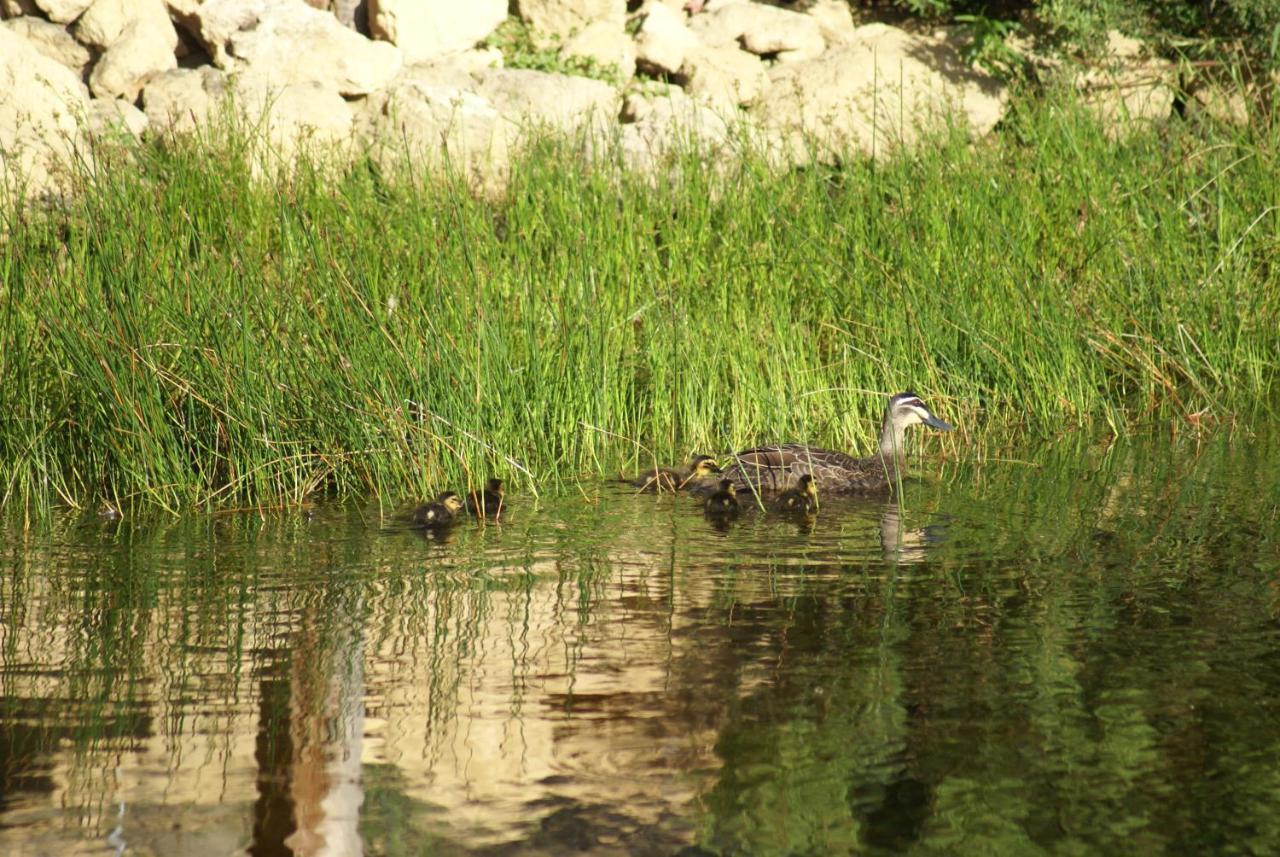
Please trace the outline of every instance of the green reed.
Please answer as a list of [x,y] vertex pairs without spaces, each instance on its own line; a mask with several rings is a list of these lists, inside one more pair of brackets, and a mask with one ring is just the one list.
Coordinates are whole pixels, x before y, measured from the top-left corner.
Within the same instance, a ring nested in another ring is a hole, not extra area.
[[750,155],[730,173],[700,168],[692,152],[660,183],[584,162],[566,146],[538,145],[519,163],[500,198],[479,198],[449,179],[392,182],[364,162],[338,175],[303,165],[286,180],[255,180],[243,141],[146,145],[90,177],[70,203],[48,214],[8,214],[0,227],[0,503],[141,503],[169,508],[298,502],[320,492],[407,498],[501,474],[524,493],[774,437],[869,450],[885,393],[913,387],[962,431],[943,441],[962,451],[1020,430],[1044,435],[1090,425],[1121,432],[1155,418],[1217,420],[1255,413],[1273,398],[1280,302],[1275,275],[1280,134],[1266,123],[1242,130],[1174,123],[1114,144],[1070,102],[1050,100],[1017,108],[993,137],[972,145],[955,133],[909,157],[774,173]]

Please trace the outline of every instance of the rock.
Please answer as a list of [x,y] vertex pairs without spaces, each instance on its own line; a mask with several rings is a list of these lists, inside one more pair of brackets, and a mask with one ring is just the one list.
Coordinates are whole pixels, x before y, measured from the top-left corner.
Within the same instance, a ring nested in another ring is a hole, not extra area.
[[523,69],[489,69],[476,72],[474,91],[485,99],[516,129],[524,130],[531,126],[542,127],[564,134],[573,135],[586,128],[596,128],[612,123],[618,112],[618,96],[616,91],[606,83],[588,78]]
[[1250,121],[1249,95],[1257,95],[1248,88],[1243,90],[1237,85],[1225,86],[1217,82],[1196,86],[1187,102],[1187,114],[1194,119],[1208,119],[1215,122],[1242,127],[1248,126]]
[[73,72],[78,78],[83,79],[92,56],[88,49],[78,43],[64,27],[43,19],[29,16],[8,19],[0,25],[25,39],[41,54],[58,62]]
[[615,24],[620,28],[624,26],[626,13],[626,0],[515,0],[517,14],[531,29],[536,39],[558,41],[583,30],[591,24],[603,21]]
[[80,40],[106,49],[93,68],[89,81],[93,94],[100,98],[121,98],[133,102],[151,77],[177,67],[176,52],[179,40],[162,0],[97,0],[85,13],[76,27]]
[[415,63],[443,54],[471,48],[495,30],[506,19],[508,6],[506,0],[471,0],[465,4],[453,0],[369,0],[369,23],[372,36],[391,42],[402,50],[406,63]]
[[988,132],[1003,115],[1007,89],[996,80],[964,65],[957,48],[959,36],[948,32],[931,35],[910,34],[882,23],[858,27],[854,42],[810,61],[778,66],[770,71],[771,88],[752,108],[761,123],[773,131],[789,156],[802,160],[813,153],[826,160],[854,151],[875,155],[888,148],[913,145],[922,133],[941,127],[947,121],[963,121],[977,136]]
[[703,46],[687,52],[676,78],[687,92],[720,109],[751,104],[769,88],[769,78],[760,57],[733,47],[717,47]]
[[687,54],[701,46],[700,39],[686,26],[683,14],[677,13],[664,4],[650,2],[635,38],[637,66],[651,74],[678,74]]
[[576,35],[568,39],[561,49],[560,56],[565,59],[576,57],[594,60],[600,67],[613,67],[624,81],[634,75],[636,66],[636,45],[622,27],[611,21],[600,21],[589,25]]
[[25,16],[40,16],[42,12],[33,0],[0,0],[0,19],[10,19]]
[[78,18],[91,4],[93,0],[34,0],[35,4],[44,14],[50,20],[60,24],[69,24]]
[[120,134],[127,134],[136,140],[141,138],[149,123],[147,116],[130,102],[119,99],[95,99],[90,102],[87,118],[87,129],[90,135],[96,137],[108,137]]
[[676,88],[669,93],[659,96],[629,95],[622,108],[623,127],[619,139],[623,160],[629,167],[646,172],[656,172],[669,165],[673,158],[694,152],[704,159],[715,158],[731,139],[733,129],[717,111],[700,103]]
[[352,108],[335,89],[311,81],[278,85],[270,77],[252,72],[232,75],[228,91],[235,114],[250,128],[263,135],[256,142],[267,144],[255,151],[255,165],[272,169],[290,165],[303,156],[322,166],[340,165],[349,161],[353,121]]
[[1082,71],[1076,75],[1075,84],[1085,106],[1101,121],[1108,136],[1115,139],[1157,122],[1166,120],[1171,114],[1175,98],[1176,70],[1172,63],[1155,59],[1143,60],[1143,43],[1111,30],[1105,57],[1098,66]]
[[371,157],[386,170],[393,173],[402,168],[422,168],[461,176],[475,189],[495,191],[504,186],[509,172],[509,159],[503,122],[497,110],[482,96],[458,87],[437,84],[411,73],[398,77],[386,90],[368,98],[363,119]]
[[856,27],[853,20],[850,4],[845,0],[816,0],[804,13],[818,24],[822,36],[828,47],[847,45],[856,38]]
[[216,111],[229,88],[227,74],[209,65],[195,69],[174,69],[152,79],[144,89],[142,95],[144,110],[151,128],[166,133],[184,134],[193,132],[205,124]]
[[738,2],[717,7],[712,11],[694,16],[689,25],[690,30],[706,45],[716,47],[736,47],[740,45],[747,51],[760,56],[776,57],[780,62],[808,60],[821,55],[826,46],[818,22],[809,16],[772,6],[755,3]]
[[333,16],[313,9],[299,0],[207,0],[196,12],[201,37],[218,67],[228,71],[251,69],[278,87],[296,83],[319,83],[346,96],[366,95],[386,85],[396,75],[403,61],[399,48],[384,42],[373,42],[342,26]]
[[0,90],[4,95],[0,102],[0,203],[8,204],[10,193],[18,189],[19,182],[28,197],[42,197],[60,192],[66,187],[67,169],[77,155],[86,159],[91,156],[81,148],[84,141],[78,121],[88,110],[87,93],[79,78],[62,64],[40,53],[23,38],[4,27],[0,27]]

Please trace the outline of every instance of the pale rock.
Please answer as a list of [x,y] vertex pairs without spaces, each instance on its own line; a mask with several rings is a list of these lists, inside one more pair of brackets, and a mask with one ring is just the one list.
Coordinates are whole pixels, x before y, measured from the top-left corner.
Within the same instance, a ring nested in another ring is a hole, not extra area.
[[636,68],[636,46],[620,24],[610,21],[602,21],[591,24],[565,42],[559,54],[563,58],[579,57],[594,60],[599,66],[615,68],[624,80],[633,76]]
[[41,54],[62,64],[82,79],[92,58],[90,51],[75,40],[65,27],[40,18],[24,16],[4,21],[2,26],[23,37]]
[[851,43],[856,37],[856,26],[853,19],[850,4],[845,0],[817,0],[803,12],[818,24],[822,36],[828,47],[842,46]]
[[635,38],[637,66],[652,74],[675,74],[679,72],[687,54],[701,46],[700,40],[686,25],[684,16],[664,4],[650,3],[642,13],[644,17]]
[[253,70],[277,86],[299,83],[318,83],[347,96],[365,95],[386,85],[402,66],[402,51],[388,43],[371,41],[340,24],[333,15],[315,10],[299,0],[207,0],[196,10],[201,39],[210,51],[216,66],[228,71]]
[[515,0],[517,14],[529,27],[536,40],[544,43],[548,40],[556,42],[585,29],[588,25],[603,21],[624,26],[626,14],[626,0]]
[[1008,92],[1002,83],[965,65],[958,50],[959,35],[948,31],[932,35],[911,34],[881,23],[858,27],[853,43],[806,62],[777,66],[770,71],[772,85],[753,107],[753,112],[792,159],[803,160],[814,154],[826,161],[854,151],[871,155],[915,144],[922,134],[944,127],[949,120],[963,122],[975,136],[987,133],[1003,115]]
[[270,77],[252,72],[232,75],[228,92],[232,100],[231,106],[238,118],[260,135],[256,141],[267,145],[256,152],[258,167],[275,168],[288,165],[304,155],[320,165],[335,165],[347,162],[352,151],[353,110],[337,90],[312,81],[278,85]]
[[487,69],[473,74],[475,92],[484,98],[513,126],[514,137],[531,128],[546,128],[562,134],[571,135],[585,129],[599,129],[612,123],[618,113],[618,93],[606,83],[588,78],[523,69]]
[[1142,42],[1112,30],[1108,35],[1107,52],[1099,64],[1076,74],[1075,84],[1087,109],[1098,118],[1109,138],[1118,139],[1139,129],[1168,119],[1172,111],[1177,85],[1176,68],[1172,63],[1157,59],[1144,59]]
[[151,80],[142,92],[143,107],[151,128],[163,132],[177,134],[190,134],[207,123],[215,116],[229,89],[229,75],[209,65],[194,69],[175,69],[164,73]]
[[137,140],[145,133],[149,123],[147,116],[130,102],[119,99],[95,99],[90,102],[87,120],[87,129],[92,137],[109,137],[113,135],[126,134]]
[[106,49],[120,38],[127,26],[142,17],[150,17],[158,11],[168,21],[167,8],[161,0],[142,0],[138,2],[131,0],[95,0],[77,21],[75,27],[76,38],[83,44],[100,49]]
[[35,4],[50,20],[60,24],[69,24],[78,18],[91,4],[93,0],[35,0]]
[[720,109],[753,103],[768,90],[770,82],[763,63],[758,56],[732,47],[719,47],[703,46],[688,52],[676,78],[688,93]]
[[405,66],[400,76],[411,75],[415,69],[448,69],[465,75],[485,69],[504,67],[504,58],[500,49],[493,47],[484,47],[440,55],[424,62]]
[[453,0],[369,0],[368,10],[370,30],[373,36],[397,45],[403,52],[406,63],[416,63],[439,55],[470,48],[490,34],[506,19],[508,8],[507,0],[471,0],[465,4]]
[[64,187],[65,170],[77,156],[87,159],[80,122],[88,113],[88,99],[84,85],[74,73],[59,62],[40,53],[22,37],[0,26],[0,92],[5,94],[0,100],[0,203],[6,204],[20,182],[29,196],[41,197],[61,191]]
[[691,150],[706,154],[724,145],[731,137],[731,126],[720,113],[692,98],[678,88],[663,95],[630,94],[625,99],[621,113],[623,124],[621,142],[624,155],[631,166],[648,168],[657,165],[673,155]]
[[133,102],[150,79],[177,66],[176,52],[179,46],[179,39],[162,0],[97,0],[82,18],[76,29],[82,40],[106,48],[91,72],[89,82],[94,95],[100,98],[121,98]]
[[1196,87],[1187,102],[1187,114],[1195,119],[1206,118],[1218,123],[1246,127],[1250,121],[1249,96],[1255,94],[1250,86],[1243,91],[1237,86],[1224,86],[1216,82]]
[[817,21],[806,15],[763,4],[738,2],[720,6],[711,11],[694,16],[689,25],[690,30],[706,45],[716,47],[736,47],[740,45],[747,51],[760,56],[775,56],[780,62],[805,60],[817,57],[824,51],[826,44]]
[[185,20],[194,18],[203,0],[165,0],[166,4],[172,15],[176,18]]
[[41,16],[42,12],[33,0],[0,0],[0,19],[9,19],[24,16]]
[[370,155],[389,172],[406,167],[412,170],[423,167],[434,172],[462,176],[472,188],[490,191],[500,190],[509,175],[509,157],[503,120],[498,111],[483,97],[464,88],[438,84],[415,69],[396,79],[384,90],[367,99],[363,119]]

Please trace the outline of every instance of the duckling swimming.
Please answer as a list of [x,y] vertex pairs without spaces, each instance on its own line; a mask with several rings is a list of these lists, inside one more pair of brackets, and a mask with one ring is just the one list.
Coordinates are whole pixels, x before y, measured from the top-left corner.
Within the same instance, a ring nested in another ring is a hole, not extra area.
[[466,505],[469,513],[478,518],[492,518],[496,520],[501,515],[505,494],[505,490],[500,479],[490,478],[481,492],[471,492],[468,496]]
[[416,526],[432,529],[436,529],[449,526],[455,522],[458,514],[463,508],[463,501],[455,492],[446,491],[439,494],[434,501],[421,506],[414,510],[411,516],[412,523]]
[[736,515],[740,509],[739,503],[736,497],[737,489],[735,483],[727,478],[719,481],[719,489],[706,498],[704,505],[705,515],[722,518]]
[[776,511],[787,513],[795,513],[814,514],[818,508],[818,494],[816,482],[811,474],[805,473],[798,478],[796,487],[783,492],[776,501],[774,507]]
[[628,482],[641,492],[662,493],[671,493],[697,486],[709,480],[711,476],[721,473],[721,469],[712,457],[704,455],[695,455],[687,468],[671,468],[659,467],[641,474]]
[[768,493],[783,491],[796,485],[801,475],[812,474],[815,485],[820,484],[823,491],[866,494],[890,489],[897,481],[903,466],[905,430],[911,426],[923,424],[942,431],[950,431],[953,427],[936,417],[914,392],[903,392],[890,397],[883,419],[878,455],[858,459],[843,452],[800,444],[785,444],[757,447],[736,453],[733,464],[724,471],[725,478],[733,481],[739,490]]

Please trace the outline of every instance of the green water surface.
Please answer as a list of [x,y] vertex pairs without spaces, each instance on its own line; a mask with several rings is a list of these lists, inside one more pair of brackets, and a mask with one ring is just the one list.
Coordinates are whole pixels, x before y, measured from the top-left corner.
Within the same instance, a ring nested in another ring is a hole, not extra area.
[[0,528],[0,853],[15,855],[626,854],[679,855],[1280,853],[1280,437],[1223,430],[1207,437],[1028,447],[987,462],[919,460],[900,501],[826,499],[815,522],[750,513],[723,530],[709,525],[691,498],[638,496],[608,484],[554,499],[513,496],[501,525],[464,524],[446,539],[426,539],[369,506],[123,521],[65,514],[46,526]]

